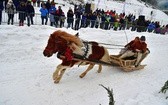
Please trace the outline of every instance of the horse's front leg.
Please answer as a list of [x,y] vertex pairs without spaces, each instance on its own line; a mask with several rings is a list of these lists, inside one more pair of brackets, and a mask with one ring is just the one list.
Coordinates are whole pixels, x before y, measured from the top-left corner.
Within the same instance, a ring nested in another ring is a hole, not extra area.
[[90,64],[86,70],[80,75],[80,78],[83,78],[87,73],[89,71],[93,68],[95,64]]
[[58,65],[56,70],[53,74],[53,77],[54,83],[59,83],[59,82],[61,79],[66,69],[65,68],[65,67],[60,64],[61,65]]
[[97,72],[100,73],[102,69],[102,65],[100,64],[99,63],[99,67]]
[[60,70],[59,74],[56,78],[54,82],[55,83],[59,83],[59,82],[61,79],[66,69],[61,69],[63,70]]

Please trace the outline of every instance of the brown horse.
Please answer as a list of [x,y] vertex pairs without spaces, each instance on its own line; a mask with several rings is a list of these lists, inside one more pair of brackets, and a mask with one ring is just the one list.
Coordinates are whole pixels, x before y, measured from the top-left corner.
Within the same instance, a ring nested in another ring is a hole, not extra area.
[[[62,63],[57,66],[56,70],[53,74],[53,77],[54,83],[59,83],[66,69],[71,67],[76,64],[85,65],[89,64],[88,68],[80,75],[80,78],[83,78],[87,73],[90,70],[94,67],[95,63],[93,62],[79,60],[73,59],[74,55],[73,57],[74,54],[82,56],[84,58],[86,58],[92,60],[99,60],[105,62],[110,63],[110,59],[109,54],[106,48],[102,47],[103,46],[98,46],[98,43],[94,42],[88,43],[81,41],[79,37],[70,34],[59,30],[60,31],[56,31],[50,35],[47,46],[43,52],[44,56],[50,57],[51,56],[55,53],[61,54],[62,55],[66,57],[64,58],[60,58],[62,61]],[[99,63],[98,73],[100,73],[102,69],[102,65],[100,64]]]

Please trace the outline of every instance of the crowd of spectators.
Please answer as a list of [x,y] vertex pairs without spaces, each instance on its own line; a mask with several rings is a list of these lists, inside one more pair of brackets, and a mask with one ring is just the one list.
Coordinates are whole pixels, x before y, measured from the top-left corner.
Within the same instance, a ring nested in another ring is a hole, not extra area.
[[[50,2],[50,0],[46,1],[46,2],[38,0],[30,0],[32,1],[26,0],[10,0],[7,2],[4,0],[5,2],[5,10],[8,15],[8,24],[13,24],[13,20],[14,16],[15,13],[19,13],[19,26],[23,26],[24,25],[24,21],[27,20],[27,25],[30,26],[30,23],[33,24],[33,17],[35,16],[34,7],[35,6],[40,7],[39,12],[40,10],[41,16],[41,24],[43,25],[47,25],[49,19],[50,26],[59,27],[66,27],[64,26],[65,20],[67,23],[67,28],[72,28],[76,30],[83,28],[89,27],[94,28],[99,28],[107,30],[113,29],[114,30],[121,30],[130,29],[131,31],[144,32],[152,32],[157,33],[164,34],[168,33],[168,25],[165,25],[161,26],[159,22],[160,21],[155,21],[145,20],[145,16],[141,16],[137,17],[135,15],[131,14],[126,15],[125,13],[121,13],[119,14],[114,10],[109,10],[105,11],[102,9],[97,9],[94,11],[91,10],[86,12],[85,9],[85,5],[74,5],[74,9],[73,11],[70,7],[65,17],[65,14],[61,7],[62,6],[57,6],[55,2],[53,1]],[[0,25],[1,23],[2,12],[3,8],[0,8]],[[0,7],[4,7],[2,6],[3,2],[3,1],[0,2]]]

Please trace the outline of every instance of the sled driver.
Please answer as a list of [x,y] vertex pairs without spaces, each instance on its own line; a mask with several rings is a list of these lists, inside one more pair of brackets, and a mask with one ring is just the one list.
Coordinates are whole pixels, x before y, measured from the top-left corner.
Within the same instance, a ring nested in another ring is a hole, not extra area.
[[126,45],[127,49],[119,58],[122,59],[136,55],[137,55],[137,59],[135,63],[135,67],[139,66],[142,60],[149,54],[149,50],[148,50],[146,42],[145,44],[146,39],[145,36],[141,36],[140,40],[137,36],[133,41],[132,41]]
[[135,39],[131,41],[127,44],[125,45],[123,49],[121,49],[120,53],[119,51],[120,56],[124,53],[129,49],[130,49],[131,45],[135,42],[140,40],[140,38],[139,37],[135,37]]

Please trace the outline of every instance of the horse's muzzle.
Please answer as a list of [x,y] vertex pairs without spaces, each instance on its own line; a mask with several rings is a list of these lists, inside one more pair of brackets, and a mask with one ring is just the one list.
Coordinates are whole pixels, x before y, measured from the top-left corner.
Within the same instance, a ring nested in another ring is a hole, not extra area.
[[52,54],[48,52],[45,50],[44,49],[43,54],[45,57],[49,57],[53,55]]

